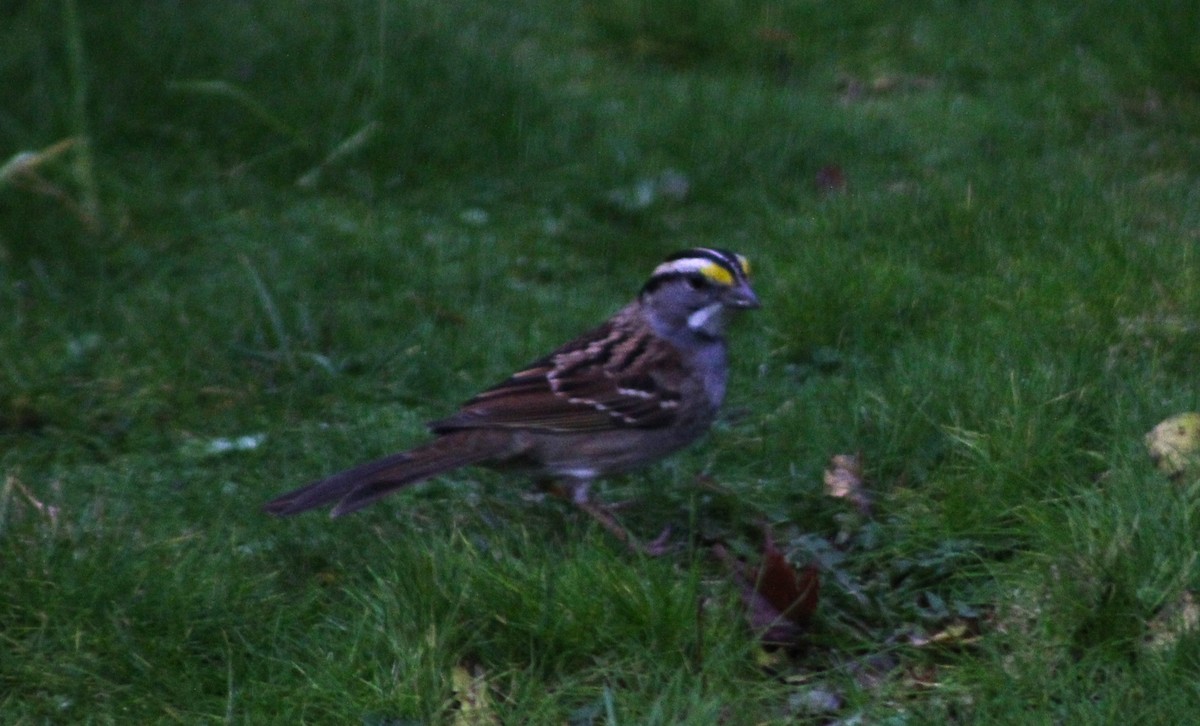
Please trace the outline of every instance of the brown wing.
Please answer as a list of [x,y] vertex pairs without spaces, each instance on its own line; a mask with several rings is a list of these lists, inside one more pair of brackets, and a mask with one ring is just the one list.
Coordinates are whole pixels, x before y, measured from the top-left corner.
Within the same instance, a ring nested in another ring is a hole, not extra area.
[[[674,422],[681,393],[664,380],[682,381],[685,367],[677,351],[642,326],[626,327],[620,316],[533,363],[500,384],[485,391],[464,404],[456,415],[430,424],[430,429],[438,434],[465,428],[502,427],[567,432],[590,432],[624,428],[658,428]],[[656,371],[654,375],[634,371]]]

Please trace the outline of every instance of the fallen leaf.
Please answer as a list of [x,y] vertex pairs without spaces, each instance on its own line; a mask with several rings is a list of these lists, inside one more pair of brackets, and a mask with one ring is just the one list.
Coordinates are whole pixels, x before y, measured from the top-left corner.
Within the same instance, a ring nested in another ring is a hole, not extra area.
[[730,568],[744,606],[748,623],[765,645],[792,646],[799,644],[818,606],[820,585],[819,571],[815,564],[809,564],[798,570],[789,563],[768,532],[765,537],[762,563],[756,568],[734,559],[720,543],[712,548],[713,554]]
[[456,710],[452,723],[456,726],[484,726],[500,723],[490,704],[489,688],[482,668],[476,665],[466,666],[460,664],[453,668],[451,678]]
[[1197,601],[1195,593],[1191,591],[1185,591],[1177,600],[1163,607],[1147,624],[1147,634],[1144,642],[1147,649],[1153,652],[1163,652],[1173,648],[1181,637],[1197,630],[1200,625],[1200,605]]
[[798,571],[788,562],[785,556],[776,546],[769,533],[764,544],[763,563],[755,574],[755,590],[784,616],[801,625],[807,624],[815,614],[819,597],[819,575],[815,565],[809,564]]
[[1190,469],[1194,470],[1200,461],[1200,413],[1190,412],[1172,416],[1159,423],[1144,438],[1151,458],[1158,469],[1170,478],[1177,481]]
[[861,456],[857,454],[839,454],[831,457],[824,473],[825,492],[827,496],[845,499],[853,503],[860,513],[867,515],[871,513],[872,504],[864,484]]
[[909,643],[915,647],[944,646],[954,647],[971,645],[979,641],[980,635],[979,623],[977,619],[955,618],[932,633],[913,633],[909,638]]

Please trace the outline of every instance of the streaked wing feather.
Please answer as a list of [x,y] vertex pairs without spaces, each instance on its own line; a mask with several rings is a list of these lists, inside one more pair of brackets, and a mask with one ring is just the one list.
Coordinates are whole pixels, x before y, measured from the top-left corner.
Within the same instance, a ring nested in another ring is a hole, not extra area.
[[432,431],[439,433],[465,428],[504,427],[570,432],[589,432],[628,428],[656,428],[673,423],[680,394],[663,383],[662,378],[647,374],[629,375],[628,370],[681,371],[684,365],[675,348],[663,345],[650,345],[650,331],[625,328],[609,322],[532,364],[500,384],[484,391],[463,405],[457,415],[429,424]]

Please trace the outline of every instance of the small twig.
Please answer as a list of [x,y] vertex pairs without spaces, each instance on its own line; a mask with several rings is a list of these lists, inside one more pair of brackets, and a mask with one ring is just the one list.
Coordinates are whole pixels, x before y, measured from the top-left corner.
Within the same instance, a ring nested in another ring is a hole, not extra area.
[[68,137],[38,151],[24,151],[13,155],[0,168],[0,189],[9,186],[23,189],[47,196],[59,202],[78,218],[80,222],[92,232],[98,232],[100,228],[97,218],[60,186],[48,180],[39,172],[40,168],[78,145],[82,154],[85,146],[80,137]]
[[38,499],[28,488],[13,475],[6,475],[5,490],[3,500],[6,506],[14,489],[18,492],[39,512],[46,516],[53,528],[57,527],[60,510],[55,506],[46,504]]
[[78,137],[68,137],[35,152],[26,151],[15,154],[6,161],[0,168],[0,185],[5,184],[20,185],[22,181],[27,175],[36,173],[38,168],[58,157],[80,142]]

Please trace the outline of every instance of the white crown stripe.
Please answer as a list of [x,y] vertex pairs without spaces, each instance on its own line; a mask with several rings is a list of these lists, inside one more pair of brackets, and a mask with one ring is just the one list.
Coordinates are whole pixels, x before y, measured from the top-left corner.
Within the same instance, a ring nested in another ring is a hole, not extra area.
[[705,269],[720,264],[711,259],[703,257],[687,257],[662,263],[655,269],[653,275],[656,276],[664,274],[683,274],[697,272],[701,272]]

